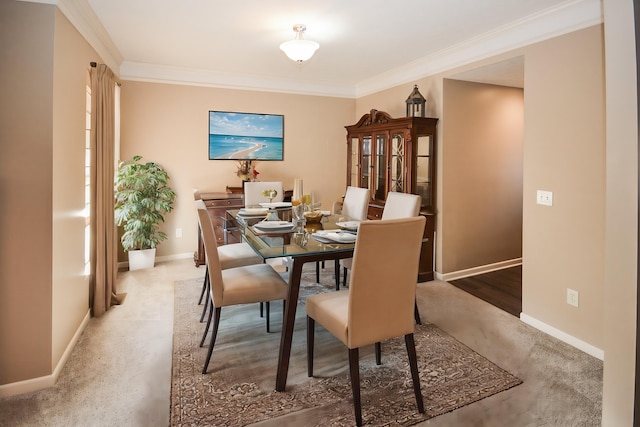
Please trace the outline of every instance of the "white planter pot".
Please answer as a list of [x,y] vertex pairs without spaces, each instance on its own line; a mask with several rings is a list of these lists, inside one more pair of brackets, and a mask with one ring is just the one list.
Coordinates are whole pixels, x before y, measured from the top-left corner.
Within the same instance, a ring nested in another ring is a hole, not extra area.
[[128,251],[129,267],[130,271],[141,269],[152,268],[154,267],[156,248],[140,250],[134,250]]

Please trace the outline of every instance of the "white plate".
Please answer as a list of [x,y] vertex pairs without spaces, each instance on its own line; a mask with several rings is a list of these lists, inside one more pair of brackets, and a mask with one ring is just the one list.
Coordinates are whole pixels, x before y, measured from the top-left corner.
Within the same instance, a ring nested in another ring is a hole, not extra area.
[[255,228],[262,231],[283,230],[293,229],[295,225],[290,222],[284,221],[262,221],[255,224],[254,225]]
[[348,232],[332,230],[323,231],[321,230],[312,235],[313,237],[317,237],[335,242],[344,243],[355,243],[356,239],[357,239],[357,235]]
[[268,213],[268,209],[264,208],[241,208],[238,213],[239,215],[246,216],[263,216],[267,214]]
[[273,202],[271,203],[265,202],[261,203],[259,203],[260,206],[264,208],[275,208],[290,207],[292,206],[291,202]]
[[337,226],[343,229],[355,231],[357,230],[360,223],[360,221],[347,221],[345,222],[337,222],[336,225]]

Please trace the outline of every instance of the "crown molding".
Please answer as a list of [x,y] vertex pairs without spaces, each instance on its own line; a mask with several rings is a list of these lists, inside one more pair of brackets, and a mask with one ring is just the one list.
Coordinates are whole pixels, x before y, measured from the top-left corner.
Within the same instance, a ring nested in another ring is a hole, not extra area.
[[256,76],[248,74],[231,73],[222,73],[205,70],[143,63],[138,62],[124,61],[120,69],[122,80],[140,81],[158,83],[175,84],[245,90],[296,94],[303,95],[324,96],[346,98],[355,98],[355,88],[351,86],[323,85],[293,82],[282,79],[269,79],[262,76]]
[[356,86],[356,97],[360,97],[446,71],[538,42],[602,23],[603,17],[600,0],[570,0],[559,5],[528,16],[453,46],[360,82]]
[[105,64],[109,66],[118,77],[120,72],[120,65],[123,61],[123,57],[113,42],[105,29],[86,0],[49,0],[54,2],[65,16],[87,41],[97,53]]

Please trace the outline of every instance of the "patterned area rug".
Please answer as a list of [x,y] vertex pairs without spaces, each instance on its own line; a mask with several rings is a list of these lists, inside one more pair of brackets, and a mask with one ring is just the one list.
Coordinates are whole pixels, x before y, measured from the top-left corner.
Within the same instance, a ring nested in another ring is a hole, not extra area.
[[[205,326],[199,322],[202,306],[197,305],[202,280],[177,281],[175,288],[175,303],[173,368],[171,402],[171,426],[243,426],[257,423],[261,425],[352,426],[354,421],[346,346],[317,326],[313,379],[306,376],[306,331],[304,299],[307,294],[333,291],[332,268],[321,276],[322,285],[315,283],[315,268],[305,268],[298,310],[286,392],[274,392],[275,377],[282,317],[282,303],[272,302],[271,334],[265,331],[265,319],[260,317],[258,304],[223,308],[216,346],[206,376],[201,373],[207,350],[198,346]],[[361,349],[360,366],[363,424],[373,426],[409,426],[456,409],[521,384],[520,380],[492,363],[431,324],[416,326],[415,338],[422,389],[426,413],[420,415],[417,411],[403,338],[382,343],[382,365],[376,366],[373,349]]]

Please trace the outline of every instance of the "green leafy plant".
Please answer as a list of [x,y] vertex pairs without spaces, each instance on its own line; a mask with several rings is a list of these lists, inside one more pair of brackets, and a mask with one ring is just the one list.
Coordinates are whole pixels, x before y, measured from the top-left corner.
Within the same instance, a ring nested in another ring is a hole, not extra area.
[[125,251],[155,248],[159,243],[167,238],[167,234],[159,230],[159,224],[164,221],[164,215],[172,210],[176,194],[168,185],[169,175],[159,164],[153,162],[141,163],[142,155],[120,162],[115,180],[115,221],[118,226],[124,225],[124,232],[121,238],[121,242]]

